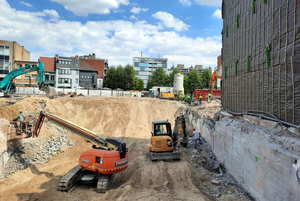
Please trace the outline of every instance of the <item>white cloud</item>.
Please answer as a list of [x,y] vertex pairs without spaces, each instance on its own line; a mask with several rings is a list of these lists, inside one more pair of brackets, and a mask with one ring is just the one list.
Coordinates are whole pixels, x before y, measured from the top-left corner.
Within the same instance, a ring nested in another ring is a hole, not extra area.
[[141,11],[145,12],[149,10],[149,8],[142,8],[138,7],[134,7],[129,11],[135,14],[139,14]]
[[55,18],[59,18],[59,13],[58,15],[57,11],[53,10],[49,10],[47,9],[43,11],[43,12],[51,17]]
[[222,19],[222,14],[220,9],[218,9],[213,13],[212,18]]
[[[19,11],[10,7],[6,0],[0,0],[0,17],[1,25],[0,34],[5,40],[16,41],[31,53],[31,60],[37,61],[40,56],[47,56],[52,57],[56,54],[63,56],[86,55],[94,52],[97,57],[108,59],[109,65],[125,65],[132,62],[133,56],[139,56],[142,50],[144,55],[157,57],[158,53],[163,57],[167,57],[169,62],[168,67],[171,67],[172,63],[182,63],[186,66],[200,64],[206,67],[211,66],[216,66],[217,58],[220,54],[222,45],[221,36],[203,38],[199,37],[194,39],[181,35],[175,31],[164,31],[161,24],[155,25],[142,21],[111,20],[107,21],[88,21],[85,23],[78,21],[67,21],[60,18],[56,11],[52,10],[46,10],[42,12],[35,12]],[[57,17],[56,21],[50,21],[47,17]]]
[[139,19],[137,18],[136,18],[133,14],[130,18],[130,19],[137,20]]
[[186,24],[177,18],[176,19],[173,15],[166,12],[165,12],[160,11],[152,15],[155,18],[163,22],[165,26],[169,28],[173,28],[177,31],[187,30],[189,29],[189,25]]
[[198,5],[209,6],[221,6],[222,2],[222,0],[194,0]]
[[23,1],[21,1],[20,4],[26,5],[26,6],[30,7],[34,6],[30,4]]
[[180,3],[187,6],[191,6],[191,2],[192,4],[191,0],[179,0]]
[[117,8],[122,4],[127,5],[129,4],[129,0],[83,0],[85,1],[79,0],[51,0],[52,2],[56,2],[63,5],[65,9],[70,11],[79,16],[87,16],[90,14],[109,14],[111,9],[115,9]]

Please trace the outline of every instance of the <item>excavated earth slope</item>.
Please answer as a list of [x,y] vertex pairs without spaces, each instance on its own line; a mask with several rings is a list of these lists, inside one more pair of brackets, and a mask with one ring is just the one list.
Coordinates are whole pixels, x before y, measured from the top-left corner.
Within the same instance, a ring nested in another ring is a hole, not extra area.
[[[10,154],[10,158],[2,168],[0,160],[0,200],[84,200],[188,200],[214,200],[218,197],[212,195],[220,189],[220,184],[213,184],[212,179],[223,175],[205,169],[203,163],[207,166],[210,159],[198,161],[199,153],[204,154],[203,147],[197,151],[192,148],[179,148],[183,158],[179,161],[164,161],[150,162],[146,146],[149,142],[152,121],[169,120],[174,128],[174,119],[185,111],[187,105],[177,102],[146,98],[118,97],[104,97],[90,98],[86,97],[74,98],[63,97],[54,99],[40,98],[26,98],[12,105],[0,108],[0,118],[6,118],[0,120],[0,147],[8,147],[8,151],[4,152],[0,148],[0,159]],[[81,153],[91,148],[91,144],[87,143],[82,138],[46,121],[39,137],[27,139],[6,144],[3,136],[7,135],[5,127],[18,113],[21,108],[26,115],[33,115],[38,117],[40,111],[45,110],[104,136],[119,138],[128,144],[130,161],[129,166],[125,171],[118,173],[115,183],[110,191],[103,194],[97,194],[95,185],[84,185],[79,183],[71,192],[67,193],[56,191],[59,179],[71,169],[78,164],[78,159]],[[239,188],[227,180],[226,185],[222,187],[225,193],[217,199],[224,201],[238,200],[243,201],[249,200],[247,196],[234,193]],[[211,118],[220,104],[204,104],[194,108],[199,114]],[[194,147],[191,139],[189,146]],[[13,147],[22,147],[13,151]],[[212,156],[213,164],[216,160]]]
[[[96,98],[59,98],[51,100],[44,98],[28,98],[6,107],[0,108],[0,117],[10,120],[17,115],[19,109],[23,110],[25,114],[35,114],[37,117],[40,109],[45,109],[50,112],[100,134],[109,137],[117,137],[126,142],[129,148],[130,162],[128,169],[118,174],[116,181],[112,189],[104,194],[97,194],[94,186],[84,186],[80,184],[70,193],[63,193],[56,190],[59,179],[63,175],[78,164],[78,158],[82,152],[91,148],[91,145],[87,143],[76,135],[68,134],[68,139],[75,143],[75,146],[67,148],[65,152],[57,154],[53,154],[50,161],[42,165],[35,164],[8,177],[0,180],[0,200],[113,200],[211,200],[210,195],[204,195],[192,182],[193,177],[187,160],[168,162],[163,161],[151,163],[147,155],[147,150],[146,146],[149,141],[152,121],[163,120],[169,120],[173,127],[175,117],[180,114],[181,110],[177,102],[163,101],[157,99],[139,98],[127,98],[123,97],[115,98],[106,98],[102,97]],[[46,139],[53,136],[58,136],[58,131],[49,122],[42,130],[39,139],[24,139],[23,142],[32,143],[42,146]]]

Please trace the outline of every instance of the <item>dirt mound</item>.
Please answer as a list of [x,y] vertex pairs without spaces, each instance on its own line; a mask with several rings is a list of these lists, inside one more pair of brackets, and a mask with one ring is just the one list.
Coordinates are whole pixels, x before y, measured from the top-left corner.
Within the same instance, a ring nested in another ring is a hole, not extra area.
[[[150,162],[146,146],[149,142],[152,121],[169,120],[174,128],[174,119],[180,114],[184,107],[174,101],[165,101],[157,99],[120,97],[105,97],[93,98],[81,97],[79,98],[59,98],[55,99],[39,98],[28,98],[6,107],[0,108],[0,116],[11,121],[17,114],[19,109],[23,110],[26,115],[39,115],[40,110],[46,110],[50,112],[104,136],[118,138],[127,143],[130,161],[129,167],[124,171],[117,174],[116,181],[111,190],[102,195],[97,193],[95,184],[86,185],[80,184],[70,193],[63,193],[56,190],[59,179],[71,169],[78,164],[78,158],[83,151],[91,149],[91,145],[76,135],[67,133],[68,140],[72,141],[75,145],[55,154],[51,154],[50,160],[43,165],[35,164],[4,179],[0,180],[0,200],[123,200],[213,200],[211,193],[199,189],[199,182],[209,174],[202,172],[203,177],[200,178],[191,161],[189,150],[181,147],[182,161],[166,161]],[[35,147],[43,147],[52,139],[58,139],[62,131],[47,121],[38,138],[24,139],[23,143],[31,143]]]

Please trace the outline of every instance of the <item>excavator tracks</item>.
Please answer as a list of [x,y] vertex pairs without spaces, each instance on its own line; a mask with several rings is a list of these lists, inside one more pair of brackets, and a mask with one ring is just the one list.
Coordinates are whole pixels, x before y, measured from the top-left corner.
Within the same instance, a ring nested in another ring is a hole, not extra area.
[[116,176],[116,174],[112,174],[108,175],[99,174],[98,178],[97,187],[97,192],[100,193],[104,193],[111,188],[115,180]]
[[64,191],[68,192],[76,182],[80,180],[84,175],[85,170],[78,165],[72,169],[65,175],[61,178],[58,185],[58,189],[56,189],[60,191]]

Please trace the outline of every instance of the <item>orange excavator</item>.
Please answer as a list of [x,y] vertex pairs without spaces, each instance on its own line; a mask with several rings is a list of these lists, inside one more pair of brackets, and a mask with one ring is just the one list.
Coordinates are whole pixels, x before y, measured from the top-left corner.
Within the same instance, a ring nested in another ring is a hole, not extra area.
[[217,73],[217,71],[215,71],[212,76],[211,79],[210,83],[211,87],[211,92],[213,90],[215,83],[217,79],[222,79],[222,76],[218,76]]
[[89,130],[79,126],[73,123],[48,112],[41,111],[38,119],[27,117],[22,124],[20,129],[16,129],[15,124],[19,122],[12,122],[11,129],[12,134],[9,140],[33,137],[38,137],[42,127],[43,123],[46,118],[51,122],[72,132],[82,137],[92,144],[92,149],[83,152],[79,159],[79,165],[76,166],[60,179],[58,186],[58,191],[69,191],[80,179],[82,183],[92,183],[97,180],[97,192],[104,193],[112,187],[115,177],[115,173],[123,171],[128,167],[129,158],[128,149],[125,142],[117,139],[104,137]]

